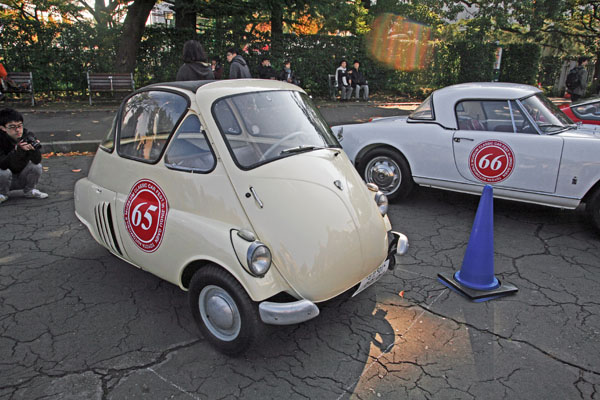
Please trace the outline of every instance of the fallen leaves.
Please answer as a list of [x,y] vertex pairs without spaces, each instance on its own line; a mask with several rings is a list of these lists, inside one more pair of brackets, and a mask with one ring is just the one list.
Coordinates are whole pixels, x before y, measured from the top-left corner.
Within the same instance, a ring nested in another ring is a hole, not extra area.
[[81,172],[81,169],[74,169],[71,171],[76,173],[78,172]]
[[56,152],[58,153],[52,152],[42,154],[42,157],[46,159],[52,157],[62,157],[75,156],[79,156],[86,155],[84,156],[94,155],[95,153],[96,152],[84,151],[83,152],[77,151],[74,151],[70,152]]
[[404,290],[403,290],[399,292],[399,296],[403,298],[404,298]]

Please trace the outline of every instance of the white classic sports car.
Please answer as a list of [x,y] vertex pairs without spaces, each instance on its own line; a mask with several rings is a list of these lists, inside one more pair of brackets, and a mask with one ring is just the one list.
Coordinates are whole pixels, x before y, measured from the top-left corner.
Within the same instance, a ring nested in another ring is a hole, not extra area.
[[187,290],[192,314],[205,338],[224,353],[239,353],[261,336],[262,324],[294,324],[317,317],[319,303],[344,293],[357,294],[373,283],[395,264],[395,255],[406,253],[408,242],[404,235],[392,231],[387,213],[387,198],[373,185],[365,185],[305,92],[293,85],[270,80],[230,80],[179,82],[152,85],[142,89],[125,99],[105,140],[97,152],[87,177],[77,181],[75,192],[75,213],[97,241],[118,257]]
[[484,185],[493,184],[495,197],[569,209],[574,209],[583,201],[594,225],[600,229],[600,130],[593,126],[575,124],[534,86],[507,83],[466,83],[435,90],[409,117],[380,118],[364,124],[337,126],[332,128],[343,148],[367,183],[374,183],[392,200],[407,196],[415,184],[455,191],[480,194]]

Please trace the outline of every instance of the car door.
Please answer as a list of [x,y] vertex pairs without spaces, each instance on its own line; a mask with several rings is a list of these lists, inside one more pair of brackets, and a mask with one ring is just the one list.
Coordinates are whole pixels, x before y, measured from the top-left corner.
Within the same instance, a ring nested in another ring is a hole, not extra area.
[[563,146],[563,139],[555,135],[547,135],[538,133],[533,122],[516,101],[498,100],[468,100],[456,104],[456,115],[459,129],[453,134],[453,150],[456,167],[463,178],[469,182],[489,184],[502,188],[551,193],[555,193]]

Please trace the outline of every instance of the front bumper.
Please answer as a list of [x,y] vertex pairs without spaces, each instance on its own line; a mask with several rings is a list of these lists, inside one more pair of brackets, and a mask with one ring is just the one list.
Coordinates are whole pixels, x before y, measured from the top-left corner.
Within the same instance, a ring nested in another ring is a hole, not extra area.
[[259,312],[261,319],[265,324],[278,325],[287,325],[300,323],[314,318],[319,315],[319,308],[311,301],[304,299],[293,302],[285,303],[279,303],[264,301],[259,304]]
[[389,268],[391,270],[393,269],[396,263],[395,255],[403,255],[407,253],[409,246],[408,238],[403,234],[398,232],[392,231],[388,231],[388,244],[389,242],[388,251],[388,257],[390,261]]
[[[320,311],[316,304],[306,299],[294,301],[295,302],[280,303],[264,301],[259,304],[259,314],[261,319],[265,324],[276,325],[288,325],[300,323],[314,318],[319,315]],[[401,233],[393,231],[388,231],[388,254],[389,264],[388,268],[392,269],[396,262],[395,255],[405,255],[409,246],[407,237]]]

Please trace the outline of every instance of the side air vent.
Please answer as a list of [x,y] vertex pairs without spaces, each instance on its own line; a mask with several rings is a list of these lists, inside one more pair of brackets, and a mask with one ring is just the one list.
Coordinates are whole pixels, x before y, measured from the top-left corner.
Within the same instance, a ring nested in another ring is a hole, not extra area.
[[110,250],[118,255],[123,256],[118,243],[115,232],[112,217],[111,207],[109,203],[105,202],[101,202],[96,206],[94,210],[96,226],[100,238],[105,246]]

